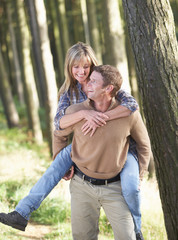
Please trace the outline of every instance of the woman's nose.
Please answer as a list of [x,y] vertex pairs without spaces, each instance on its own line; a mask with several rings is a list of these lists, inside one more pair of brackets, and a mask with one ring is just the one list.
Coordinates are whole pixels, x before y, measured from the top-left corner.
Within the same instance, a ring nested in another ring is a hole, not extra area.
[[81,73],[84,73],[84,68],[79,68],[79,72]]

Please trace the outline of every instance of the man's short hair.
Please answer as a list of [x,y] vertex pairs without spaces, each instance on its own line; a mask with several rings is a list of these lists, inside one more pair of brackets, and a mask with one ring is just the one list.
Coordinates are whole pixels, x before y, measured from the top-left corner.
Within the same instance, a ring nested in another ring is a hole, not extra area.
[[113,85],[114,87],[111,94],[113,98],[119,90],[121,87],[123,80],[121,75],[118,69],[110,65],[98,65],[100,66],[95,66],[93,67],[93,71],[95,71],[101,74],[103,78],[103,87],[107,86],[108,85]]

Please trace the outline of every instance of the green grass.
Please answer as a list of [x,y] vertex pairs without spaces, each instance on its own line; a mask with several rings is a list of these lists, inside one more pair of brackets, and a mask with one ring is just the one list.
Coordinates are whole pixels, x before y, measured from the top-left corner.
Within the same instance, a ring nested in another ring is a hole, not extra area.
[[61,223],[65,221],[70,222],[70,204],[64,201],[64,199],[58,198],[52,198],[54,199],[47,198],[43,203],[41,207],[38,210],[33,212],[31,218],[31,220],[37,222],[41,224],[46,224],[55,225],[59,223]]

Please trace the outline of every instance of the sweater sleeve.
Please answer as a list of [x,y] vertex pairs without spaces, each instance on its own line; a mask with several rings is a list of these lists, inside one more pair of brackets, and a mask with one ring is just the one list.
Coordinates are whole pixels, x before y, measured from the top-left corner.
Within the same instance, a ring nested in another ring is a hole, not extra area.
[[70,127],[71,128],[67,128],[63,130],[55,130],[53,134],[52,151],[53,149],[53,159],[55,159],[56,155],[65,147],[68,145],[68,141],[70,133],[72,133],[72,128]]
[[134,120],[132,125],[131,134],[132,138],[136,141],[136,145],[139,163],[139,171],[140,179],[144,179],[143,178],[145,171],[147,171],[149,162],[150,161],[151,151],[151,147],[149,138],[148,133],[146,127],[143,122],[143,121],[139,112],[138,111],[134,113]]
[[[53,135],[52,147],[53,153],[53,158],[54,160],[56,156],[62,149],[68,145],[68,143],[69,135],[73,132],[75,125],[75,124],[71,126],[62,130],[54,130]],[[77,103],[76,105],[72,105],[70,106],[66,109],[66,113],[65,113],[66,115],[72,113],[76,111],[76,109]]]

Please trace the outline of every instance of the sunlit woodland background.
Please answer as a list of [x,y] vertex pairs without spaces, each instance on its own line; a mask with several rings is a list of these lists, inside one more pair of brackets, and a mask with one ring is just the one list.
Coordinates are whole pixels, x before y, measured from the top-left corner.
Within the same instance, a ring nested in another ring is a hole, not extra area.
[[[67,48],[80,41],[89,43],[93,48],[100,64],[111,64],[119,69],[124,79],[123,88],[134,96],[139,103],[141,112],[151,138],[153,153],[149,168],[149,173],[144,179],[142,188],[143,194],[143,233],[146,240],[166,240],[168,235],[168,239],[177,240],[178,233],[177,194],[177,163],[178,159],[177,146],[177,109],[178,97],[177,93],[178,83],[178,57],[176,32],[178,36],[178,0],[154,0],[146,1],[136,0],[130,1],[122,0],[0,0],[0,211],[11,211],[19,200],[26,195],[36,181],[51,163],[53,121],[57,108],[58,90],[64,81],[64,61]],[[25,234],[19,232],[0,225],[1,234],[0,239],[71,239],[70,218],[70,209],[68,189],[68,183],[62,181],[53,191],[37,212],[32,215],[31,222]],[[100,223],[100,239],[113,239],[111,228],[102,212]],[[160,202],[159,190],[161,197]]]

